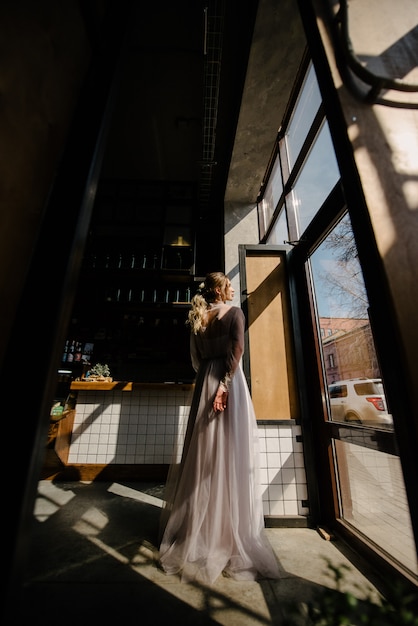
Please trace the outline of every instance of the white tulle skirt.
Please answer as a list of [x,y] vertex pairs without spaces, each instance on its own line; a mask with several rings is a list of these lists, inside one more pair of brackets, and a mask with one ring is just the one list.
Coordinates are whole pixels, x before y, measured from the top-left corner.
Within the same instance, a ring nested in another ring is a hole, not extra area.
[[222,363],[215,360],[209,360],[200,369],[197,377],[184,444],[182,461],[171,465],[166,485],[164,506],[161,518],[160,565],[167,574],[181,573],[182,582],[197,580],[211,584],[222,574],[240,580],[254,580],[258,578],[279,578],[279,572],[277,560],[265,534],[261,492],[258,475],[259,462],[257,425],[251,398],[241,366],[236,370],[229,392],[227,409],[222,414],[214,414],[211,404],[219,382]]

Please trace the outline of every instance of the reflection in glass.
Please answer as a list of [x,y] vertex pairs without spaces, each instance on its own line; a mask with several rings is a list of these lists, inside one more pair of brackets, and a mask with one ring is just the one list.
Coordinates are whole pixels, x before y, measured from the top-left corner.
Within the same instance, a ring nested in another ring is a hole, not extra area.
[[261,215],[263,216],[264,226],[264,232],[266,231],[270,223],[283,189],[280,161],[279,157],[277,157],[271,172],[263,197],[261,204]]
[[312,63],[306,75],[302,88],[286,133],[286,142],[289,166],[289,172],[293,167],[312,124],[321,103],[321,96],[314,69]]
[[289,240],[289,239],[286,210],[282,210],[280,214],[273,227],[269,237],[267,243],[270,244],[282,245]]
[[312,277],[318,313],[318,321],[322,343],[323,365],[329,392],[330,416],[332,420],[355,423],[382,428],[393,429],[393,420],[388,408],[383,386],[368,313],[368,300],[350,221],[347,213],[311,256]]
[[340,176],[327,121],[324,122],[291,193],[287,197],[286,201],[288,208],[292,207],[296,215],[298,227],[298,235],[300,236],[314,217],[338,181]]
[[330,407],[332,420],[361,424],[367,426],[392,429],[393,425],[392,416],[388,413],[385,395],[382,382],[380,378],[357,378],[348,380],[342,380],[328,386]]
[[358,425],[349,431],[352,442],[333,440],[340,503],[340,517],[356,529],[415,576],[418,574],[415,545],[400,461],[398,457],[376,449],[380,430],[393,430],[393,421],[387,405],[368,314],[369,304],[349,216],[347,213],[310,257],[311,275],[321,347],[323,369],[328,391],[329,420]]
[[350,443],[335,440],[336,458],[339,471],[342,516],[344,520],[370,539],[385,553],[397,561],[414,575],[418,576],[418,570],[415,545],[400,461],[398,457]]

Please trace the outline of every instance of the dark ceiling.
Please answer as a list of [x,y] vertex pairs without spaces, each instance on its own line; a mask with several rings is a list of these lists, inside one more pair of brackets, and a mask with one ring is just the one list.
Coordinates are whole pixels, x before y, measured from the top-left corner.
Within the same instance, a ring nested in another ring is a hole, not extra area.
[[251,0],[245,3],[234,0],[193,0],[177,3],[161,0],[157,3],[136,3],[130,24],[126,50],[123,57],[119,95],[112,120],[102,172],[103,178],[117,178],[147,181],[174,181],[195,182],[197,191],[196,221],[200,243],[201,258],[211,256],[209,264],[219,266],[222,254],[223,199],[240,106],[256,12],[258,2]]

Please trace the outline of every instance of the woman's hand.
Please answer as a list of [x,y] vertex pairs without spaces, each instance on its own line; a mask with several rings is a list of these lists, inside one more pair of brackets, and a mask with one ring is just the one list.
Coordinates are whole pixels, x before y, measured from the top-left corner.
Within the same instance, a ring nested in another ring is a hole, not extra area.
[[215,396],[213,403],[213,408],[215,412],[216,413],[223,412],[226,408],[227,404],[228,392],[223,389],[219,387]]

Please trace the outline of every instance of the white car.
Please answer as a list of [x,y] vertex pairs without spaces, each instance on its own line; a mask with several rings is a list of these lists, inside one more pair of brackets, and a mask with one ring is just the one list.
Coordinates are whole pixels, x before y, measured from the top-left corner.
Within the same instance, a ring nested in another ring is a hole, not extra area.
[[369,379],[365,378],[352,379],[337,381],[329,385],[329,395],[332,420],[363,424],[363,425],[392,428],[393,424],[392,415],[388,412],[387,405],[382,382],[380,378]]

